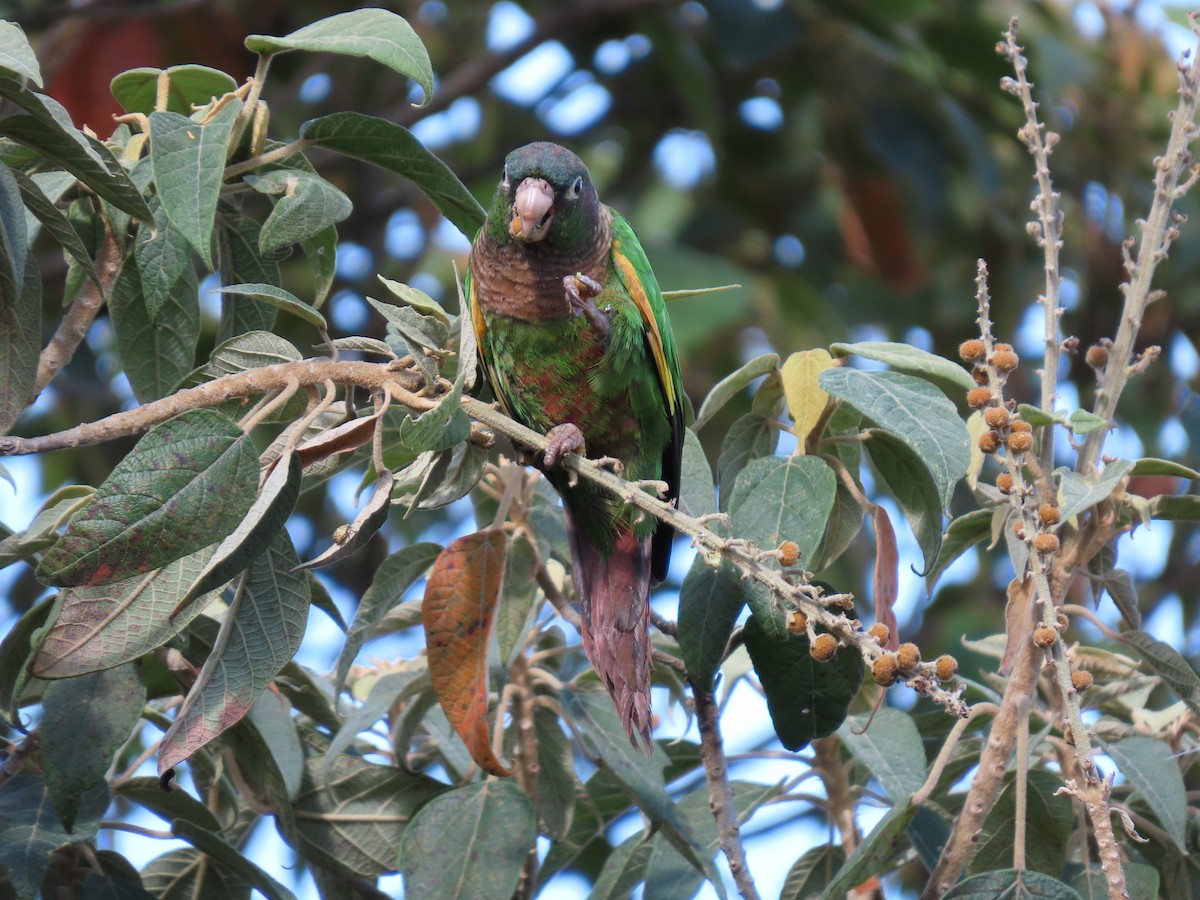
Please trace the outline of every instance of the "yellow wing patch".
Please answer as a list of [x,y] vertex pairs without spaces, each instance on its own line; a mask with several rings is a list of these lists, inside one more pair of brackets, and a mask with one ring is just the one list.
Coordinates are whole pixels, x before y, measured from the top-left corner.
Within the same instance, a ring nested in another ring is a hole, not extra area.
[[470,308],[472,321],[478,346],[481,350],[484,345],[484,339],[486,328],[482,310],[476,296],[476,287],[475,280],[472,279],[469,286],[468,304]]
[[650,302],[634,267],[627,257],[618,250],[614,241],[612,257],[627,288],[646,324],[651,351],[668,404],[670,413],[674,413],[677,402],[674,382],[665,355],[660,329]]

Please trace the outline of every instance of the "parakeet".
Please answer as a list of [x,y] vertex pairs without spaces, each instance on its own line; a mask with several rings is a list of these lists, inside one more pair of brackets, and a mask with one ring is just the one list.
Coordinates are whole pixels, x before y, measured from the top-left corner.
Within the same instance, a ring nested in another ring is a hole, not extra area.
[[611,695],[632,744],[650,748],[650,687],[652,660],[649,633],[649,588],[666,576],[674,530],[584,483],[572,484],[557,462],[570,450],[620,459],[626,480],[666,482],[668,500],[677,495],[684,433],[681,374],[664,300],[639,240],[623,216],[600,202],[585,165],[575,153],[553,143],[535,142],[510,152],[485,223],[473,242],[465,289],[483,370],[499,402],[510,416],[551,438],[541,467],[563,498],[586,654]]

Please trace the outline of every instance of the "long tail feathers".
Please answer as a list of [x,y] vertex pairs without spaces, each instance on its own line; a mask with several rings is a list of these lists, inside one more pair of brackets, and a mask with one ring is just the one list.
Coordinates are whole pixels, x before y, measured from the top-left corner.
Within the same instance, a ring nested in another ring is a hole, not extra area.
[[610,693],[631,743],[649,754],[651,726],[650,691],[652,659],[649,635],[649,602],[651,538],[639,539],[629,532],[617,534],[613,552],[607,558],[577,527],[568,508],[566,515],[572,553],[576,590],[580,599],[583,646],[593,667]]

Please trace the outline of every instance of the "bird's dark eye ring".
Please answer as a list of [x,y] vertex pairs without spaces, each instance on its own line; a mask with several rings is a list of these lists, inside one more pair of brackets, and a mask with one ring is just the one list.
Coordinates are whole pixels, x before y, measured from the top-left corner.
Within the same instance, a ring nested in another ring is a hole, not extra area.
[[504,164],[502,171],[502,182],[505,186],[509,184],[509,177],[508,173],[507,164]]
[[584,181],[582,176],[577,176],[570,188],[568,192],[569,199],[574,199],[580,196],[583,189]]

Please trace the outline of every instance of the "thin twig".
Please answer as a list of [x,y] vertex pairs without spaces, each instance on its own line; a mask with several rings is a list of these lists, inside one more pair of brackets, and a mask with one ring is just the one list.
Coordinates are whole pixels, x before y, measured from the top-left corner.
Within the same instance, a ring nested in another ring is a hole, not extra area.
[[711,692],[693,683],[692,687],[698,726],[701,738],[700,755],[704,766],[709,795],[709,807],[717,823],[721,846],[741,896],[747,900],[758,900],[759,895],[746,861],[727,773],[727,762],[724,753],[719,721],[719,711]]

